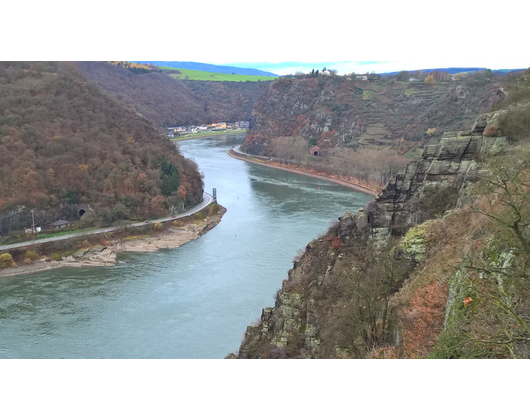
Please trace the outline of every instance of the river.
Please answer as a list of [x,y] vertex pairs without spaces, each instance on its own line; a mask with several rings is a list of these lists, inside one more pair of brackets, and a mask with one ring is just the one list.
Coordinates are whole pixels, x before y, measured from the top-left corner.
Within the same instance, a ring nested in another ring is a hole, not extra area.
[[236,160],[226,154],[230,146],[242,143],[243,136],[216,136],[182,142],[178,145],[183,155],[194,158],[205,175],[205,191],[210,192],[216,187],[218,202],[228,209],[219,225],[202,237],[179,248],[150,254],[123,254],[119,256],[120,263],[114,267],[63,269],[0,279],[0,358],[51,358],[88,359],[107,358],[218,359],[237,351],[247,326],[258,320],[263,307],[274,306],[274,295],[286,277],[297,251],[326,230],[331,221],[347,211],[355,211],[371,200],[370,196],[329,182]]

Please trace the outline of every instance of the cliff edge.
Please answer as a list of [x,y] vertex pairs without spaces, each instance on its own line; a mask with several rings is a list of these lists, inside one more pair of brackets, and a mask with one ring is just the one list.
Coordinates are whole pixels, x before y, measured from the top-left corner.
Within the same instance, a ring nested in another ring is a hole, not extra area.
[[[459,310],[467,309],[466,301],[460,302],[463,288],[455,286],[454,279],[462,276],[463,250],[468,243],[486,244],[492,237],[487,220],[474,218],[476,213],[454,211],[465,206],[469,191],[485,171],[484,163],[489,157],[501,154],[507,144],[506,138],[497,136],[496,125],[501,112],[479,115],[471,131],[446,132],[437,143],[426,147],[420,160],[409,163],[404,174],[398,174],[375,199],[355,214],[346,213],[321,237],[310,242],[301,257],[297,258],[277,294],[274,308],[263,308],[259,324],[248,327],[237,355],[231,354],[226,358],[353,358],[388,357],[427,357],[433,354],[438,338],[450,321],[450,308],[457,304]],[[439,358],[449,355],[436,353]]]

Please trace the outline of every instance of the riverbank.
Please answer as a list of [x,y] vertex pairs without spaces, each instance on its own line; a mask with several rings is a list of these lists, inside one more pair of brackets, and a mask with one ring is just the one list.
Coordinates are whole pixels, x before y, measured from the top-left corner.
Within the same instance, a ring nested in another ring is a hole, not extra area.
[[301,174],[324,180],[332,182],[352,189],[361,192],[371,195],[375,197],[380,192],[371,188],[332,176],[316,173],[316,171],[304,170],[297,167],[288,166],[280,163],[263,161],[237,153],[232,148],[227,152],[231,157],[251,163],[259,165],[278,169],[294,173]]
[[112,238],[107,235],[103,236],[97,245],[89,244],[85,240],[76,251],[71,251],[62,256],[51,258],[49,254],[35,261],[28,261],[16,267],[0,270],[0,278],[34,273],[47,270],[68,267],[72,268],[81,267],[113,266],[116,264],[117,254],[128,252],[154,252],[163,249],[177,248],[193,240],[197,239],[218,225],[226,211],[224,207],[218,205],[215,213],[200,219],[192,215],[188,218],[165,223],[158,229],[136,235],[122,236],[118,235]]

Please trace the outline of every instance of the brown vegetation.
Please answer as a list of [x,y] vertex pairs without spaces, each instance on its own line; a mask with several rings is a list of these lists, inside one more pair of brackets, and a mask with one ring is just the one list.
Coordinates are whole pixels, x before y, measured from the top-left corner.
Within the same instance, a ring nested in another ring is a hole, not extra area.
[[494,102],[500,100],[504,95],[499,89],[503,80],[502,76],[479,73],[469,75],[464,81],[450,82],[448,73],[434,72],[432,76],[438,83],[432,86],[421,83],[404,81],[388,78],[380,78],[369,83],[355,80],[348,76],[319,77],[312,75],[279,78],[273,82],[262,97],[257,101],[243,150],[253,154],[272,155],[274,149],[269,142],[281,137],[301,137],[307,142],[308,150],[319,142],[321,148],[345,147],[352,148],[368,147],[397,149],[398,153],[403,154],[412,149],[420,148],[431,139],[433,127],[441,132],[470,129],[477,115],[488,111]]
[[[409,358],[530,358],[530,248],[529,244],[530,214],[530,153],[520,148],[506,150],[506,155],[486,159],[487,168],[478,173],[475,184],[467,186],[460,195],[448,187],[439,199],[433,194],[429,195],[419,211],[434,219],[415,227],[404,238],[394,237],[377,246],[368,238],[353,237],[354,231],[346,231],[348,224],[333,225],[325,235],[309,244],[304,252],[295,259],[295,266],[279,293],[273,314],[249,331],[240,351],[240,357]],[[455,209],[458,197],[463,205]],[[448,204],[453,210],[444,214]]]
[[489,170],[476,185],[467,192],[469,205],[431,223],[426,233],[427,255],[418,272],[405,286],[393,302],[394,308],[400,308],[398,318],[404,343],[374,356],[393,357],[476,358],[508,357],[527,358],[530,354],[530,287],[528,269],[530,258],[526,228],[530,222],[530,215],[527,201],[530,194],[528,155],[512,151],[506,157],[489,160]]
[[139,68],[128,66],[123,62],[119,65],[113,65],[103,62],[81,62],[77,65],[86,73],[89,78],[97,82],[99,86],[112,95],[128,108],[140,114],[152,122],[155,126],[164,127],[179,125],[246,120],[250,118],[255,101],[266,89],[270,82],[235,82],[184,81],[173,78],[166,74],[147,69],[143,71]]
[[309,155],[306,141],[301,138],[283,137],[271,140],[271,145],[274,151],[275,162],[290,164],[303,168],[316,171],[320,173],[337,176],[343,179],[378,190],[388,183],[391,177],[399,172],[403,172],[409,160],[396,154],[394,150],[386,149],[358,148],[360,149],[336,148],[323,150],[319,156]]
[[323,77],[315,73],[280,78],[273,82],[256,104],[249,131],[242,146],[243,151],[252,154],[278,158],[285,163],[332,175],[377,189],[386,185],[390,177],[403,169],[407,161],[403,155],[413,157],[439,132],[471,129],[477,114],[488,111],[493,104],[504,96],[500,88],[503,77],[488,73],[480,72],[470,75],[464,81],[452,82],[448,73],[434,72],[427,78],[427,83],[409,82],[405,72],[395,78],[373,78],[371,82],[356,81],[353,77],[332,75]]
[[[63,203],[92,205],[101,220],[111,221],[120,218],[143,218],[174,206],[195,204],[202,198],[202,181],[195,163],[182,157],[171,142],[157,132],[145,119],[133,114],[107,95],[95,84],[87,81],[73,63],[5,63],[0,63],[0,85],[2,93],[0,97],[0,213],[22,205],[40,209],[49,209]],[[176,193],[180,184],[188,191],[184,200]],[[161,170],[164,160],[176,170]],[[169,181],[170,173],[179,175]]]
[[16,264],[13,259],[11,254],[9,253],[3,253],[1,254],[0,255],[0,269],[11,268],[16,267]]
[[[514,78],[505,102],[499,104],[507,110],[498,127],[493,123],[485,132],[490,135],[513,133],[517,145],[495,157],[481,156],[481,167],[460,191],[450,186],[425,189],[423,196],[414,203],[421,220],[435,218],[409,230],[404,238],[394,229],[394,236],[382,243],[374,229],[363,237],[349,215],[318,240],[312,241],[295,260],[294,266],[277,297],[275,309],[265,311],[259,325],[249,328],[238,357],[408,358],[530,358],[530,216],[530,126],[526,122],[529,114],[526,100],[530,99],[527,73]],[[290,138],[279,148],[290,160],[303,155],[302,143]],[[485,73],[477,76],[477,83],[486,81]],[[513,86],[524,87],[520,94]],[[361,215],[358,223],[364,223]],[[514,98],[519,98],[514,107]]]

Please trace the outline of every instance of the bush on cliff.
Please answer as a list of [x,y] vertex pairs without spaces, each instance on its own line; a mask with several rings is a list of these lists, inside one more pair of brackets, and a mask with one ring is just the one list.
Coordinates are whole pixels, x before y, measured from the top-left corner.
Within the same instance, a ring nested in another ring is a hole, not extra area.
[[459,195],[459,191],[455,186],[450,185],[439,188],[426,188],[420,200],[419,209],[422,214],[424,220],[440,217],[447,211],[455,207],[457,203]]

